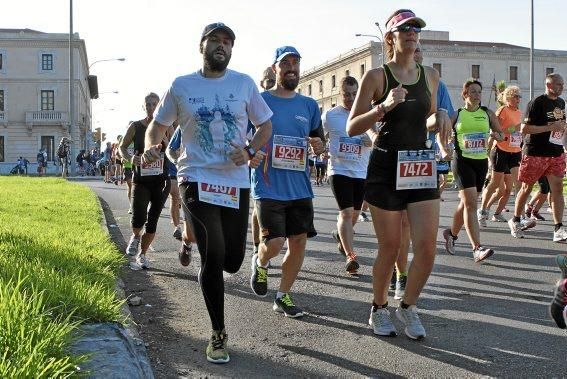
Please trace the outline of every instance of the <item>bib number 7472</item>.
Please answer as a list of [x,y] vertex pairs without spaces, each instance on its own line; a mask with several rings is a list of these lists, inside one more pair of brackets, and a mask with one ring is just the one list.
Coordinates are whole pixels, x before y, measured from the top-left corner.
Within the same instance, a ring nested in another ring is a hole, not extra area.
[[396,190],[416,189],[437,188],[437,173],[434,150],[422,150],[418,151],[399,151],[398,155],[397,167]]

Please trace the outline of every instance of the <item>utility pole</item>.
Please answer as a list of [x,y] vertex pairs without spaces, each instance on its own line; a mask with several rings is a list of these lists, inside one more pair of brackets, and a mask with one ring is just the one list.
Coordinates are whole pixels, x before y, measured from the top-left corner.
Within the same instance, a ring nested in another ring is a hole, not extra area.
[[530,19],[531,17],[531,34],[530,57],[530,99],[533,99],[534,95],[534,2],[535,1],[531,0]]
[[69,133],[72,141],[74,141],[70,144],[71,164],[71,174],[74,175],[76,171],[75,159],[72,158],[75,156],[74,149],[75,145],[80,142],[73,138],[73,133],[75,130],[75,123],[74,88],[73,77],[74,79],[74,61],[73,57],[74,53],[73,36],[73,0],[69,0],[69,7],[70,5],[69,14],[69,124]]

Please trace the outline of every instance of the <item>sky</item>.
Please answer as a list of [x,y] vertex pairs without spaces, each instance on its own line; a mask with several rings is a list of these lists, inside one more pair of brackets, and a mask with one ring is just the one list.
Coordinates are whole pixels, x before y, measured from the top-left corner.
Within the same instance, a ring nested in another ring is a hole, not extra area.
[[[92,101],[93,128],[100,127],[111,137],[124,133],[129,121],[144,118],[142,104],[146,93],[155,92],[161,96],[176,77],[196,71],[202,66],[202,56],[199,52],[200,37],[205,24],[222,21],[234,30],[236,39],[229,68],[248,74],[257,82],[265,68],[272,63],[275,49],[283,45],[294,45],[302,55],[301,70],[304,71],[368,42],[372,38],[355,36],[356,33],[379,35],[375,22],[383,26],[387,17],[396,9],[408,7],[427,22],[426,29],[450,31],[450,40],[498,42],[530,47],[530,0],[476,0],[472,2],[457,0],[325,0],[251,1],[217,0],[212,1],[176,0],[74,0],[74,30],[85,41],[90,64],[98,60],[125,57],[126,61],[99,62],[92,66],[91,73],[98,76],[100,98]],[[44,32],[65,33],[69,32],[69,0],[4,0],[0,14],[0,28],[28,28]],[[564,21],[567,16],[567,0],[535,0],[535,49],[567,50]]]

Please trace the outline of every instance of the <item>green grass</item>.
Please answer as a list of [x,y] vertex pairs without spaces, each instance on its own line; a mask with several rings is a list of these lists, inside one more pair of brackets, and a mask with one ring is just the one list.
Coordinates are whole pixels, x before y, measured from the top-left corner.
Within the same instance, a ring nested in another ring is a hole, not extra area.
[[58,377],[72,375],[84,357],[70,357],[67,351],[73,332],[80,323],[89,322],[124,321],[120,311],[121,301],[115,297],[114,288],[118,271],[124,260],[100,226],[101,216],[96,196],[86,187],[55,178],[24,178],[0,177],[0,377]]

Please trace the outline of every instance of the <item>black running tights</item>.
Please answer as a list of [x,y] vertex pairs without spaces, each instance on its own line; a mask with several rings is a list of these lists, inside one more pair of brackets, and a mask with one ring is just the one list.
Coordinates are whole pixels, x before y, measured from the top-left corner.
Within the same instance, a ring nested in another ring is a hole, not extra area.
[[239,209],[224,207],[199,201],[197,182],[185,182],[180,185],[180,190],[184,212],[192,227],[195,235],[201,259],[201,268],[199,272],[199,281],[212,325],[212,330],[224,330],[224,285],[223,270],[229,273],[236,273],[240,269],[245,255],[248,224],[249,206],[249,189],[240,189],[240,196]]

